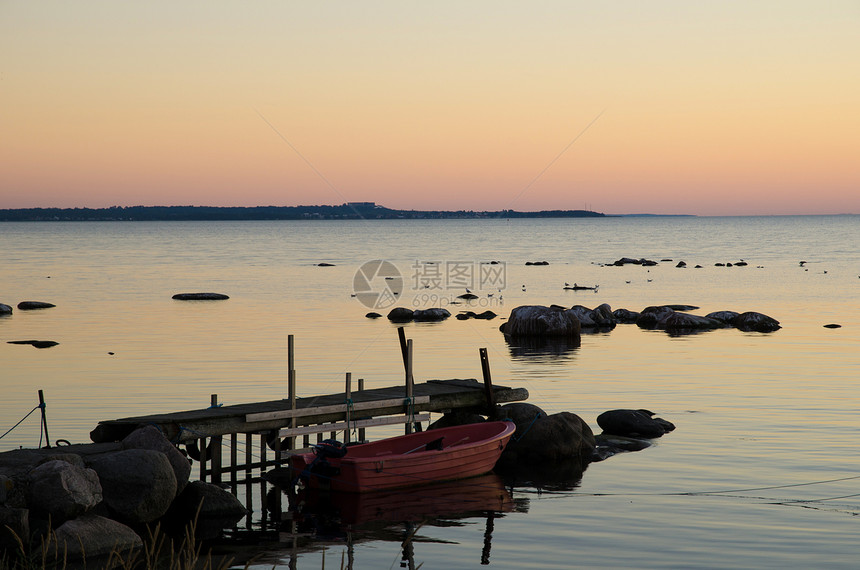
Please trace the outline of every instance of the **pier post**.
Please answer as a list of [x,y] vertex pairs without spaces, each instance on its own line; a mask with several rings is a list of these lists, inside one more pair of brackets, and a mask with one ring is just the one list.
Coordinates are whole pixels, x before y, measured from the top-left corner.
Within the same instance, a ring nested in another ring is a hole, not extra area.
[[351,420],[351,373],[346,371],[345,380],[345,401],[347,405],[346,408],[345,417],[346,427],[344,435],[344,443],[350,443],[350,429],[349,425]]
[[487,411],[491,413],[495,410],[495,397],[493,389],[489,362],[486,348],[480,348],[479,352],[481,363],[484,387],[486,397]]
[[[359,441],[365,441],[365,428],[361,427],[358,431],[358,437]],[[360,392],[364,390],[364,379],[361,377],[358,381],[358,391]]]
[[45,405],[43,390],[39,389],[38,392],[39,402],[39,406],[41,410],[41,416],[42,430],[44,431],[46,442],[46,447],[51,449],[50,439],[48,434],[48,430],[46,416],[46,403]]
[[[407,435],[413,432],[412,422],[414,413],[413,394],[413,376],[412,372],[413,364],[413,341],[409,338],[407,345],[405,361],[406,369],[405,375],[406,391],[406,397],[408,401],[406,413],[409,417],[406,425],[405,432]],[[399,330],[402,331],[401,327]]]
[[[295,358],[295,351],[294,334],[288,335],[288,396],[290,403],[290,410],[296,409],[296,381]],[[290,437],[288,447],[292,450],[296,449],[295,442],[295,437]],[[295,428],[297,425],[295,416],[290,419],[290,428]]]

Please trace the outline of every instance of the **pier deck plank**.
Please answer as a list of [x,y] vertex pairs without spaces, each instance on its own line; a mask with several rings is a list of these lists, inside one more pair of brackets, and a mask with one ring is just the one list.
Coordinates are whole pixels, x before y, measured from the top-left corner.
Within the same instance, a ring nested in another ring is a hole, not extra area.
[[[261,421],[247,421],[247,416],[291,410],[289,399],[241,404],[218,407],[101,421],[89,436],[96,443],[119,441],[138,427],[145,425],[157,425],[172,442],[183,443],[201,438],[237,433],[259,433],[279,429],[288,425],[292,419],[283,417]],[[473,379],[450,380],[433,380],[413,385],[414,412],[441,412],[456,409],[486,406],[486,396],[483,384]],[[371,406],[352,412],[353,417],[365,418],[406,413],[405,389],[403,385],[351,392],[352,403],[381,401],[379,407]],[[296,398],[296,409],[308,410],[346,404],[344,393]],[[296,418],[296,426],[312,425],[343,420],[346,414],[342,411],[333,412],[329,409]],[[526,389],[492,386],[496,403],[523,401],[529,397]],[[391,400],[402,402],[393,406]]]

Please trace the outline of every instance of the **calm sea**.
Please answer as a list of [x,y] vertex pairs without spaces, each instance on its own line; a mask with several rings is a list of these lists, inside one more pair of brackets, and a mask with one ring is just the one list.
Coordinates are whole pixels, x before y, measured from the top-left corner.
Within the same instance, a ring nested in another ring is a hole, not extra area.
[[[481,377],[478,348],[488,348],[494,383],[527,388],[532,402],[549,412],[574,411],[597,431],[596,415],[613,408],[648,408],[678,427],[650,448],[591,464],[582,477],[550,490],[518,485],[510,493],[517,508],[490,519],[474,512],[450,513],[422,521],[355,524],[350,535],[355,568],[473,568],[487,562],[493,568],[855,568],[860,557],[860,454],[860,216],[818,217],[648,218],[513,220],[95,223],[0,223],[0,304],[47,300],[57,307],[0,317],[0,433],[34,408],[39,388],[45,391],[50,438],[84,442],[99,420],[208,406],[213,393],[225,404],[276,399],[286,396],[286,337],[295,334],[299,396],[342,391],[346,371],[375,388],[403,381],[396,327],[385,319],[369,320],[356,292],[396,292],[398,306],[444,306],[453,311],[490,309],[503,317],[520,304],[600,305],[638,310],[650,305],[683,303],[700,307],[694,314],[725,310],[762,312],[779,320],[784,328],[768,335],[727,329],[680,337],[623,324],[611,331],[583,336],[581,348],[549,354],[509,348],[498,329],[501,320],[407,324],[407,336],[414,340],[416,380]],[[344,536],[335,536],[298,556],[297,568],[336,567],[347,548]],[[41,437],[36,413],[0,441],[0,449],[38,445]],[[365,261],[390,261],[402,280],[354,281]],[[217,291],[231,297],[221,302],[174,302],[174,292]],[[289,543],[268,543],[265,568],[289,566]],[[658,260],[657,266],[604,266],[623,256]],[[467,286],[480,297],[470,306],[450,304]],[[54,340],[60,344],[44,350],[5,341]],[[401,540],[412,535],[411,560],[402,561]],[[564,284],[599,285],[598,291],[565,291]],[[743,259],[746,267],[716,267]]]

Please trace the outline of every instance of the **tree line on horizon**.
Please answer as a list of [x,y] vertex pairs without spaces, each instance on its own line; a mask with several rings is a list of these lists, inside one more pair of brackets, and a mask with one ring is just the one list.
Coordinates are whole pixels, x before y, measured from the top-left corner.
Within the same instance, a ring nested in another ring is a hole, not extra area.
[[523,212],[512,210],[488,211],[459,210],[455,211],[433,210],[400,210],[388,208],[368,202],[336,205],[290,206],[257,206],[251,207],[223,206],[115,206],[104,208],[34,208],[0,209],[0,221],[222,221],[336,219],[436,219],[580,217],[604,217],[606,214],[584,210],[548,210],[532,212]]

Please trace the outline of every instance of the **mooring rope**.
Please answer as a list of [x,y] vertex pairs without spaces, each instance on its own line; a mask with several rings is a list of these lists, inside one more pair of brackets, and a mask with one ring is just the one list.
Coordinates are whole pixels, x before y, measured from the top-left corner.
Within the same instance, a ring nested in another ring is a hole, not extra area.
[[[0,435],[0,440],[7,435],[16,428],[22,423],[34,412],[38,409],[42,409],[45,407],[44,404],[37,405],[29,412],[19,421],[15,425],[10,428],[2,435]],[[40,443],[39,447],[41,447],[41,433],[40,436]]]
[[[534,418],[523,432],[523,433],[518,436],[512,438],[514,442],[518,442],[522,440],[522,439],[527,433],[534,424],[536,420],[540,418],[543,412],[537,412]],[[512,419],[508,421],[513,421]]]

